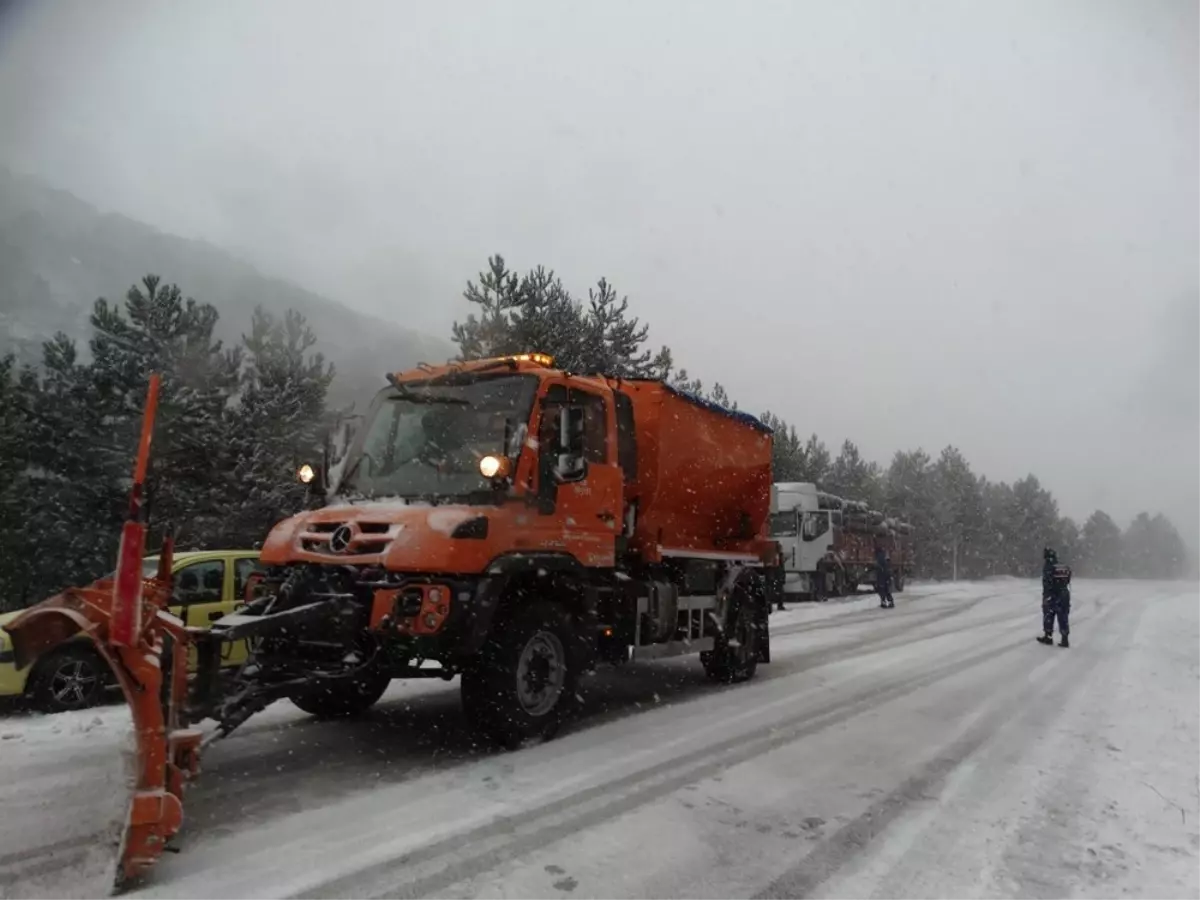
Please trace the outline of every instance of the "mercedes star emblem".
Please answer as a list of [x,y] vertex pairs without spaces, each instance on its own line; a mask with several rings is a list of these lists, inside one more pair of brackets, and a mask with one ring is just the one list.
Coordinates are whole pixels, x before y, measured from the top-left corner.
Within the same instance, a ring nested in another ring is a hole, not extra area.
[[341,525],[333,531],[329,539],[329,546],[331,551],[335,553],[343,553],[349,548],[353,535],[351,528],[347,525]]

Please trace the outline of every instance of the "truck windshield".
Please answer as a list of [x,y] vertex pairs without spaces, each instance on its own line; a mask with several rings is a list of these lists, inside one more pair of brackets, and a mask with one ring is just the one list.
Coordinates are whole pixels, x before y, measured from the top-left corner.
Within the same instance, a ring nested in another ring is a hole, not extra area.
[[770,516],[770,536],[775,537],[779,537],[796,536],[797,532],[796,518],[796,514],[794,510],[772,513]]
[[477,378],[465,383],[432,385],[422,382],[409,382],[381,391],[373,402],[364,431],[351,450],[340,487],[345,496],[369,498],[444,499],[491,491],[491,483],[480,474],[479,461],[486,455],[506,456],[514,466],[522,445],[537,386],[537,377],[526,375],[499,375]]

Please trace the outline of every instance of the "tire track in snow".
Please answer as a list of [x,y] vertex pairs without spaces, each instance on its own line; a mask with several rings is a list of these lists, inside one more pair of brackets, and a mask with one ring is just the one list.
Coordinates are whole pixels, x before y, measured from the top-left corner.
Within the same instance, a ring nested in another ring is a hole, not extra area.
[[984,601],[1007,595],[1012,592],[998,592],[955,602],[951,599],[938,607],[916,606],[925,602],[947,599],[938,595],[901,597],[899,605],[893,610],[885,611],[877,607],[828,617],[816,621],[795,623],[772,628],[772,636],[812,632],[889,620],[906,619],[916,616],[923,618],[956,615],[974,608]]
[[[858,655],[865,651],[873,653],[982,629],[1027,618],[1034,622],[1030,628],[1030,632],[1041,631],[1036,619],[1040,612],[1027,609],[1010,609],[989,616],[960,623],[949,628],[926,632],[911,638],[907,635],[919,627],[954,618],[953,613],[935,616],[928,621],[923,620],[915,626],[898,628],[822,648],[808,653],[803,652],[789,653],[785,660],[773,661],[765,672],[760,674],[754,681],[767,681],[808,671]],[[1083,598],[1072,611],[1072,627],[1088,621],[1104,607],[1091,598]],[[980,598],[981,601],[1008,594],[996,594]],[[737,689],[735,686],[722,688],[726,690]],[[972,602],[963,612],[977,604]]]
[[989,662],[1028,644],[1029,638],[1022,637],[895,681],[862,689],[851,696],[811,707],[746,733],[652,765],[615,780],[583,790],[532,809],[499,818],[484,825],[422,847],[397,858],[344,877],[328,880],[291,895],[297,897],[361,896],[406,898],[427,896],[463,880],[484,873],[512,857],[544,846],[570,834],[613,818],[654,801],[700,779],[836,725],[855,716]]
[[[955,619],[983,602],[1009,593],[1004,592],[999,594],[990,594],[938,610],[920,610],[906,622],[849,642],[844,642],[810,652],[801,649],[794,653],[784,656],[762,671],[756,683],[786,677],[832,664],[868,652],[873,653],[892,648],[983,628],[1024,615],[1023,611],[1009,610],[995,616],[954,623],[953,628],[935,630],[914,638],[906,637],[914,630],[951,619]],[[17,876],[6,876],[4,869],[44,872],[71,868],[96,840],[98,834],[34,848],[28,851],[0,858],[0,884],[15,881]],[[188,802],[189,817],[194,825],[200,817],[193,815],[206,809],[210,817],[220,812],[222,798],[204,790],[204,780],[199,786],[193,787]],[[427,752],[419,754],[425,762],[416,764],[402,779],[418,778],[446,768],[452,768],[478,760],[478,755],[472,754],[465,757],[451,758],[443,763],[428,764]],[[843,624],[851,625],[887,622],[894,618],[871,609],[855,623],[845,623],[845,617],[836,617],[828,622],[812,623],[823,628],[801,630],[825,630]],[[739,690],[738,686],[710,686],[697,682],[682,695],[685,702],[707,696],[714,691]],[[600,713],[580,721],[576,727],[587,728],[601,725],[608,721],[628,715],[639,715],[638,710],[628,708],[616,716]],[[442,694],[419,698],[442,706]],[[218,832],[229,823],[223,823],[219,820],[213,823]],[[856,708],[848,710],[847,715],[856,715],[864,710]],[[1086,620],[1086,614],[1082,610],[1077,622]],[[820,727],[827,727],[843,719],[839,718]],[[686,778],[693,780],[702,776],[689,774]],[[828,710],[822,710],[816,716],[829,715]],[[674,760],[667,767],[677,771]],[[271,757],[270,768],[274,773],[275,763]],[[732,763],[727,761],[719,763],[720,768]],[[218,788],[217,794],[229,793]],[[877,702],[887,702],[890,695]],[[432,750],[437,755],[436,741]],[[216,773],[209,772],[209,781]],[[244,786],[243,781],[238,787],[240,792]],[[299,722],[305,726],[311,722]]]
[[[478,761],[495,753],[476,741],[463,719],[456,688],[448,684],[446,689],[381,706],[362,719],[333,722],[300,718],[281,727],[240,730],[231,740],[213,746],[204,757],[204,776],[188,793],[186,812],[187,834],[220,835],[254,819],[300,808],[290,782],[304,766],[321,767],[324,794],[335,799],[345,790],[360,788],[363,772],[389,786]],[[937,609],[901,610],[903,621],[889,611],[871,610],[818,622],[793,624],[771,635],[789,638],[787,647],[771,664],[760,668],[755,684],[810,671],[869,650],[875,651],[942,636],[956,629],[938,628],[912,641],[906,637],[911,631],[952,620],[1000,594],[989,594]],[[578,732],[677,703],[686,703],[739,687],[714,684],[694,665],[684,674],[677,665],[688,660],[680,658],[673,669],[660,663],[643,664],[636,670],[605,669],[583,689],[585,709],[564,728],[564,733]],[[813,650],[798,649],[792,637],[812,630],[827,631],[844,624],[846,628],[883,624],[890,626]],[[247,813],[229,811],[251,781],[256,784],[260,799]],[[965,626],[978,627],[1012,616],[1008,612]],[[277,735],[287,733],[288,740],[279,742]],[[262,737],[276,737],[269,744]]]
[[105,830],[54,842],[14,853],[7,853],[0,855],[0,888],[8,887],[21,881],[75,868],[89,856],[97,845],[110,844],[115,854],[116,848],[112,833]]
[[[774,900],[778,898],[801,898],[810,896],[855,857],[866,851],[873,840],[909,811],[913,804],[935,799],[949,776],[993,738],[997,732],[1021,713],[1061,709],[1070,697],[1085,687],[1090,673],[1110,656],[1107,646],[1097,652],[1085,654],[1057,655],[1045,661],[1053,667],[1052,675],[1039,684],[1027,683],[992,707],[946,750],[927,762],[911,777],[819,843],[798,864],[755,895],[755,900]],[[1097,625],[1119,612],[1123,616],[1140,615],[1142,609],[1120,604],[1111,604],[1103,608],[1098,618],[1090,615],[1083,619]],[[1106,644],[1111,646],[1121,631],[1109,629]]]

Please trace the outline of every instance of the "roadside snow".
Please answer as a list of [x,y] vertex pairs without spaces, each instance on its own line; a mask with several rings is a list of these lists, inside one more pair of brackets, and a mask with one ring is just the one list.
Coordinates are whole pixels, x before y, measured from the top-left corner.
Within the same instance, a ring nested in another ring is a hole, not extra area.
[[[286,702],[276,703],[205,754],[201,779],[187,799],[179,855],[165,857],[136,894],[149,897],[340,896],[1129,896],[1194,897],[1200,894],[1200,646],[1200,604],[1195,586],[1083,581],[1075,589],[1073,649],[1046,648],[1032,642],[1040,617],[1036,583],[1002,579],[977,585],[913,585],[888,612],[870,595],[772,613],[772,660],[751,683],[728,687],[708,685],[692,658],[607,670],[586,681],[583,717],[553,742],[503,755],[475,747],[459,712],[456,685],[434,680],[394,684],[371,716],[354,722],[316,722]],[[123,707],[78,715],[0,719],[0,896],[99,896],[103,825],[123,812],[121,753],[129,724]],[[44,880],[50,858],[74,879]]]

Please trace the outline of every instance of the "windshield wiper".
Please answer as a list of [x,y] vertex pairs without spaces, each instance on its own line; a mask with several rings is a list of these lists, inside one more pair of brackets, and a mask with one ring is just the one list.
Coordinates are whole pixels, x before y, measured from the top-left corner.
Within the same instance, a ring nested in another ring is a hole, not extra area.
[[470,405],[468,400],[457,397],[437,396],[415,393],[409,389],[397,378],[389,372],[388,379],[396,393],[388,396],[389,400],[404,400],[416,403]]

